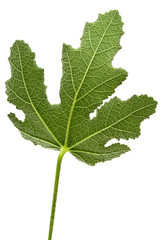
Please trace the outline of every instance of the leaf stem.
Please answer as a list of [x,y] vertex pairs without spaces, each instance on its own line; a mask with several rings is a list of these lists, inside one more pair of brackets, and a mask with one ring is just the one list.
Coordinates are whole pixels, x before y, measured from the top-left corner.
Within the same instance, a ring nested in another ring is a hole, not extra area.
[[64,155],[68,150],[67,148],[62,148],[59,154],[57,161],[56,173],[55,177],[54,190],[53,195],[52,206],[51,210],[50,223],[49,229],[48,240],[51,240],[52,238],[53,228],[55,216],[56,205],[57,197],[58,190],[59,180],[61,167],[62,159]]

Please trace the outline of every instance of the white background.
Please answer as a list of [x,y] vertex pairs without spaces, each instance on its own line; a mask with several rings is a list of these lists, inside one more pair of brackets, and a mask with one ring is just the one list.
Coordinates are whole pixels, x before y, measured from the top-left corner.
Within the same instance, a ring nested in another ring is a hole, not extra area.
[[[109,10],[118,9],[122,17],[125,33],[121,40],[122,49],[118,53],[114,59],[113,66],[125,68],[129,73],[127,80],[116,90],[116,95],[122,99],[126,99],[134,94],[148,94],[160,102],[160,76],[159,72],[160,66],[160,27],[159,0],[146,1],[142,0],[127,1],[129,0],[94,0],[68,1],[13,0],[6,0],[0,2],[0,148],[0,240],[43,240],[47,239],[55,171],[58,152],[45,149],[34,145],[30,142],[23,139],[18,131],[9,120],[7,115],[11,110],[22,120],[25,116],[13,106],[7,102],[5,92],[5,81],[10,78],[10,67],[8,61],[11,46],[16,39],[24,39],[36,54],[36,60],[39,66],[45,68],[45,83],[48,87],[47,92],[50,103],[59,103],[59,89],[61,74],[61,51],[63,42],[70,44],[74,47],[79,47],[85,21],[94,22],[99,14]],[[156,113],[149,120],[145,120],[141,126],[141,135],[138,139],[127,141],[132,151],[112,161],[98,164],[94,168],[77,161],[71,154],[66,154],[62,163],[62,167],[59,190],[54,233],[53,239],[58,240],[139,240],[160,240],[160,137],[160,105],[158,105]]]

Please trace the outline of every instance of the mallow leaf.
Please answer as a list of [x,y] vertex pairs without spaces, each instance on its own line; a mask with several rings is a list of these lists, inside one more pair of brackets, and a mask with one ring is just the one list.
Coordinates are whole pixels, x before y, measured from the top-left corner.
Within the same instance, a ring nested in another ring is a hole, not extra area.
[[113,159],[130,150],[127,145],[116,143],[105,148],[105,144],[112,139],[122,139],[137,138],[140,134],[140,123],[145,119],[155,112],[156,102],[153,98],[146,95],[134,96],[126,101],[122,101],[116,97],[105,103],[97,112],[96,116],[91,120],[89,116],[103,101],[113,94],[115,90],[127,77],[127,71],[121,68],[113,68],[112,61],[115,55],[120,48],[120,39],[123,33],[122,27],[123,25],[118,11],[111,11],[102,15],[99,14],[98,19],[93,23],[86,23],[81,41],[81,46],[76,50],[69,45],[63,44],[62,61],[63,73],[60,86],[60,104],[50,104],[47,98],[44,82],[44,70],[38,67],[35,61],[35,55],[24,41],[16,41],[11,48],[11,54],[9,58],[12,76],[6,83],[6,92],[8,96],[8,101],[24,112],[25,116],[25,120],[21,121],[12,113],[8,114],[10,119],[24,138],[44,147],[59,150],[64,149],[72,154],[80,160],[90,165],[94,165],[98,162],[102,162]]
[[[118,97],[114,97],[100,107],[104,100],[113,94],[115,90],[127,77],[127,72],[121,68],[113,68],[112,61],[115,55],[120,48],[120,39],[123,33],[122,27],[123,25],[118,11],[111,11],[103,15],[99,15],[97,20],[93,23],[86,23],[81,41],[81,46],[76,50],[69,45],[63,44],[62,61],[63,72],[60,87],[60,104],[50,104],[47,98],[44,82],[44,70],[38,67],[35,61],[35,55],[24,41],[16,41],[11,48],[11,53],[9,59],[11,67],[11,77],[6,83],[6,92],[8,96],[8,101],[24,112],[25,116],[25,120],[21,121],[12,113],[8,114],[10,119],[24,138],[44,147],[60,151],[58,158],[57,165],[51,214],[48,240],[52,240],[52,235],[55,213],[60,170],[63,156],[68,151],[78,159],[90,165],[94,165],[98,162],[102,162],[113,159],[130,150],[128,146],[120,143],[119,140],[123,139],[127,140],[137,138],[140,134],[140,126],[141,122],[155,112],[157,102],[153,98],[146,95],[134,96],[127,100],[122,102]],[[97,116],[90,120],[90,114],[97,108]],[[119,142],[113,144],[109,144],[110,139],[115,139]]]

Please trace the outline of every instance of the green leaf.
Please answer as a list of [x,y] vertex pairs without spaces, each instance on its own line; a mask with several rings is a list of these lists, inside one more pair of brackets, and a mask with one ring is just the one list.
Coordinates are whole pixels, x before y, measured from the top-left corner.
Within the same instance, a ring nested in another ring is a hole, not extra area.
[[11,54],[9,60],[11,67],[12,76],[6,83],[8,101],[14,105],[25,113],[25,119],[23,122],[17,119],[13,113],[9,113],[9,117],[13,123],[19,130],[24,138],[44,147],[59,150],[64,148],[80,160],[90,165],[94,165],[98,162],[102,162],[113,159],[130,150],[128,146],[118,143],[113,144],[107,147],[104,146],[110,139],[134,139],[140,135],[140,123],[154,113],[157,104],[154,99],[145,95],[137,96],[135,95],[126,101],[122,101],[116,97],[107,102],[97,111],[97,115],[91,121],[89,114],[102,104],[104,100],[113,94],[115,90],[127,77],[127,72],[121,68],[113,68],[112,61],[115,55],[120,48],[120,39],[123,33],[122,27],[123,25],[118,11],[111,11],[103,15],[99,15],[97,20],[93,23],[86,23],[81,41],[80,47],[75,49],[68,45],[63,45],[62,57],[63,73],[60,88],[60,95],[61,103],[52,105],[49,102],[46,95],[46,88],[44,84],[44,71],[36,65],[35,59],[35,55],[24,41],[16,41],[11,48]]

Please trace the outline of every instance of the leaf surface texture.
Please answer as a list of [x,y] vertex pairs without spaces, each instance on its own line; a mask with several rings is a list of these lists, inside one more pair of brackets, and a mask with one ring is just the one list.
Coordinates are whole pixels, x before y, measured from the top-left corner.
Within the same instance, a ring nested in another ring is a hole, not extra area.
[[47,99],[46,90],[44,83],[44,70],[38,67],[35,61],[35,55],[24,41],[16,41],[11,48],[10,62],[12,75],[6,84],[8,101],[14,105],[25,113],[25,119],[23,122],[17,119],[13,113],[9,113],[9,117],[13,123],[19,130],[24,138],[44,147],[59,150],[64,147],[80,160],[90,165],[94,165],[98,162],[102,162],[113,159],[130,150],[128,146],[118,143],[105,147],[105,144],[112,139],[134,139],[140,135],[140,126],[141,122],[155,112],[156,103],[153,98],[143,95],[137,96],[135,95],[126,101],[122,101],[116,97],[105,103],[97,112],[96,116],[91,121],[89,114],[102,104],[104,100],[113,94],[115,90],[127,77],[127,71],[121,68],[113,68],[112,61],[115,55],[120,48],[120,39],[123,33],[122,28],[123,24],[117,10],[103,14],[99,14],[98,19],[93,23],[86,23],[81,41],[81,45],[77,50],[68,45],[64,44],[62,52],[62,66],[63,72],[60,87],[60,95],[61,103],[51,105]]

